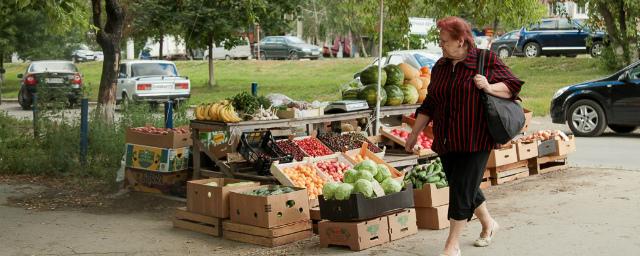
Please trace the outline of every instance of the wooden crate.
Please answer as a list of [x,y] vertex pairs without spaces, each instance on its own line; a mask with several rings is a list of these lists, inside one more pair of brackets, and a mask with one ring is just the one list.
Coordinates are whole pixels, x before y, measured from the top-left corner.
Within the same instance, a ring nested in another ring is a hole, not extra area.
[[518,162],[518,159],[516,147],[514,144],[504,145],[502,148],[492,150],[489,157],[487,164],[487,168],[506,166],[510,164]]
[[529,159],[528,163],[529,171],[531,175],[542,174],[555,171],[562,170],[568,168],[567,155],[563,156],[547,156]]
[[222,235],[222,219],[198,214],[187,211],[185,207],[180,207],[176,209],[175,214],[173,220],[173,226],[176,228],[184,229],[218,237]]
[[223,236],[225,239],[271,247],[279,246],[290,243],[309,238],[312,236],[312,224],[310,220],[305,220],[271,228],[265,228],[231,222],[228,220],[223,222]]
[[[399,126],[384,128],[386,127],[380,127],[380,132],[383,136],[388,138],[394,142],[404,147],[406,142],[405,141],[405,140],[399,137],[392,134],[391,131],[394,129],[401,129],[406,131],[410,133],[411,131],[411,127],[409,127],[405,124]],[[424,156],[431,155],[435,152],[430,149],[414,149],[414,154],[418,155],[419,156]]]
[[491,179],[489,178],[483,178],[481,183],[480,184],[480,189],[485,189],[491,187],[492,183],[491,185]]
[[[386,166],[389,170],[391,173],[391,177],[399,181],[402,181],[404,177],[404,173],[399,171],[399,170],[387,163],[381,158],[379,157],[374,153],[369,150],[368,151],[367,143],[363,143],[363,145],[361,149],[360,150],[359,154],[364,157],[365,156],[378,164],[382,164]],[[347,160],[351,162],[354,166],[358,163],[355,158],[355,155],[351,155],[345,154]]]
[[491,181],[491,185],[498,185],[513,181],[515,180],[524,178],[529,176],[529,168],[527,167],[519,167],[521,168],[512,169],[499,172],[492,171],[490,179]]

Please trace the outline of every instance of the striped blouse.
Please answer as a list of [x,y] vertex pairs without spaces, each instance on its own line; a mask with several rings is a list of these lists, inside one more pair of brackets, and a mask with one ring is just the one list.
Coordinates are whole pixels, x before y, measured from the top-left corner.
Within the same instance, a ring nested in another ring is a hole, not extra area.
[[[440,58],[432,68],[431,82],[428,88],[428,94],[421,106],[417,108],[416,113],[428,115],[433,120],[434,138],[432,149],[439,154],[444,154],[448,152],[468,152],[489,151],[496,147],[487,128],[485,112],[480,96],[481,90],[476,87],[473,78],[476,74],[477,58],[480,51],[472,47],[468,52],[466,59],[459,62],[454,66],[450,59]],[[517,95],[520,91],[521,87],[524,82],[515,77],[507,66],[491,51],[485,59],[485,74],[488,73],[487,79],[490,84],[502,82],[506,85],[513,95]]]

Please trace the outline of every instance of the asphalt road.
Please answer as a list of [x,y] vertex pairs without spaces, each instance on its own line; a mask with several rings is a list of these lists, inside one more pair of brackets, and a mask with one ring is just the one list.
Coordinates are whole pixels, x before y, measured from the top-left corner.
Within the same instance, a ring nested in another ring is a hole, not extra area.
[[[640,157],[637,155],[640,151],[640,128],[630,134],[616,134],[608,128],[602,136],[593,138],[581,137],[577,138],[576,142],[577,152],[570,154],[569,161],[571,166],[582,167],[597,167],[611,169],[640,170]],[[548,116],[546,117],[535,117],[530,124],[530,131],[545,129],[556,129],[568,132],[570,131],[567,125],[553,124]],[[12,116],[23,119],[32,119],[32,111],[23,111],[16,102],[5,102],[0,107],[0,111],[5,111]],[[69,118],[79,118],[79,109],[65,110],[64,115]],[[94,109],[94,105],[90,105],[90,109]],[[115,114],[117,119],[118,113]]]

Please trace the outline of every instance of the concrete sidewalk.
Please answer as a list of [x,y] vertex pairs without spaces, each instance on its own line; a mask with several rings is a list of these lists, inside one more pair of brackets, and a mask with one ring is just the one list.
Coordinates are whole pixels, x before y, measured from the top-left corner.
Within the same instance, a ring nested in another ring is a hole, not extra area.
[[[477,220],[471,222],[462,237],[462,254],[468,255],[637,255],[640,251],[640,220],[640,172],[617,170],[573,168],[569,170],[529,177],[509,184],[492,187],[486,190],[490,210],[502,226],[495,238],[495,243],[487,248],[475,248],[471,244],[481,230]],[[39,212],[29,211],[4,205],[7,196],[17,196],[29,189],[38,189],[28,185],[0,185],[0,231],[0,255],[72,255],[76,254],[99,255],[305,255],[347,254],[356,255],[439,255],[449,230],[432,231],[423,229],[416,235],[385,245],[354,253],[342,248],[318,248],[318,236],[309,240],[272,249],[234,242],[186,231],[173,229],[168,213],[148,211],[129,214],[91,213],[76,211],[57,211]]]

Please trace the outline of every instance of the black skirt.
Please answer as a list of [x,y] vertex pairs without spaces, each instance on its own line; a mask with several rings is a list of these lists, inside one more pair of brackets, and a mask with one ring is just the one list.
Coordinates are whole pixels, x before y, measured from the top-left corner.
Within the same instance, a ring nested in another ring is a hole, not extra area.
[[475,209],[485,201],[485,197],[479,187],[482,180],[490,152],[485,151],[481,152],[452,152],[444,154],[440,157],[442,162],[444,171],[450,188],[450,199],[448,211],[448,218],[456,220],[465,220],[470,221],[473,215]]

